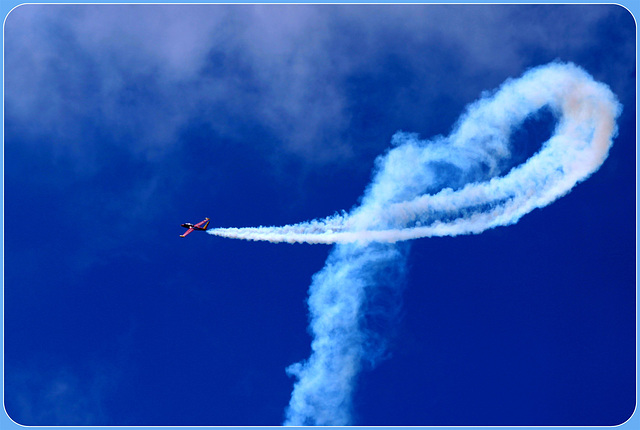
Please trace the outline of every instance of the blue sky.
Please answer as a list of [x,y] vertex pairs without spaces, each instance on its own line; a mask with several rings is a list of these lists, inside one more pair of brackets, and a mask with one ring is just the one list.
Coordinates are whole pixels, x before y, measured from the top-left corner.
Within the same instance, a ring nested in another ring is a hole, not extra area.
[[[289,224],[352,209],[370,181],[375,158],[387,150],[396,131],[418,132],[424,138],[448,134],[467,104],[530,68],[556,60],[573,62],[610,87],[624,107],[613,148],[601,169],[562,199],[521,219],[518,224],[471,236],[413,240],[403,278],[372,295],[368,322],[386,343],[384,355],[358,375],[351,418],[356,425],[614,425],[625,421],[635,408],[635,28],[632,16],[622,7],[601,5],[245,6],[25,5],[12,11],[5,22],[5,173],[4,404],[10,418],[24,425],[280,425],[295,381],[284,368],[309,356],[307,293],[313,274],[322,269],[332,247],[235,241],[195,233],[182,240],[180,224],[210,217],[212,226],[234,227]],[[543,113],[514,135],[514,165],[527,159],[548,136],[553,119]]]

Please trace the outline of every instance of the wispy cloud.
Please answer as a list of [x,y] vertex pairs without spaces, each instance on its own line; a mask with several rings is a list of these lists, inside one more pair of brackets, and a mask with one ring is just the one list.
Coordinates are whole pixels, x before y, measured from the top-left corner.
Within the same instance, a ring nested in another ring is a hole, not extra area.
[[[353,122],[361,115],[362,103],[352,97],[358,81],[367,80],[377,101],[390,107],[380,114],[416,120],[434,115],[423,108],[444,97],[469,102],[480,89],[499,84],[500,77],[527,68],[528,51],[547,39],[546,45],[584,55],[597,24],[612,13],[612,8],[569,6],[560,9],[528,6],[354,5],[22,5],[9,14],[6,26],[6,90],[8,119],[23,125],[25,132],[46,136],[78,154],[91,152],[92,142],[110,136],[132,151],[153,158],[180,141],[180,132],[193,121],[208,123],[217,134],[246,139],[241,125],[251,123],[272,135],[277,146],[262,150],[282,151],[312,163],[352,158],[369,145],[382,145],[385,138],[373,143],[352,141]],[[377,69],[388,71],[391,64],[401,67],[408,79],[403,86],[381,89]],[[536,15],[536,20],[519,20],[517,29],[512,23],[522,12]],[[443,63],[442,49],[460,52]],[[473,82],[472,87],[448,84],[459,79]]]
[[103,369],[95,369],[88,375],[75,369],[67,368],[51,369],[47,371],[22,368],[21,370],[12,369],[6,373],[5,390],[5,407],[10,417],[19,424],[29,426],[47,425],[62,426],[76,425],[74,426],[103,425],[108,424],[108,415],[103,406],[106,395],[114,383],[110,378],[114,374]]

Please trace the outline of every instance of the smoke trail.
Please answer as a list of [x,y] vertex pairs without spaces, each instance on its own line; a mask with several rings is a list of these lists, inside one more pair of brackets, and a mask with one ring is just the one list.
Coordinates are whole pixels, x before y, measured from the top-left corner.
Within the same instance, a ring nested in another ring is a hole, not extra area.
[[[553,63],[529,71],[519,79],[506,81],[495,93],[486,95],[468,107],[449,136],[423,141],[413,134],[397,133],[392,140],[394,147],[376,161],[376,172],[362,199],[362,204],[349,213],[282,227],[234,228],[212,229],[209,233],[224,237],[277,242],[338,243],[331,253],[324,268],[314,276],[309,295],[310,329],[314,337],[310,359],[287,368],[288,373],[297,377],[287,413],[286,425],[350,425],[351,396],[355,379],[364,360],[375,358],[382,347],[367,333],[366,320],[372,293],[385,286],[392,287],[402,283],[407,246],[396,242],[423,237],[479,233],[490,228],[512,224],[534,209],[544,207],[571,190],[574,185],[590,176],[604,162],[616,131],[615,120],[622,108],[608,87],[593,80],[586,72],[572,64]],[[558,120],[553,134],[538,152],[521,165],[508,170],[511,157],[509,137],[526,119],[544,108],[549,109]]]
[[[424,237],[479,233],[486,229],[516,223],[520,217],[534,209],[544,207],[571,190],[574,185],[590,176],[605,161],[616,130],[615,120],[620,112],[620,106],[607,86],[596,82],[583,70],[572,64],[554,63],[531,70],[518,80],[509,80],[492,96],[488,96],[470,105],[451,136],[423,142],[413,134],[397,133],[393,139],[395,147],[377,161],[379,171],[362,205],[351,213],[281,227],[223,228],[209,230],[210,234],[231,238],[276,242],[341,243],[394,242]],[[504,176],[499,176],[501,162],[510,156],[509,135],[528,117],[546,106],[557,116],[558,122],[555,132],[539,152]],[[428,193],[439,183],[437,175],[445,164],[453,171],[469,172],[470,168],[485,170],[488,174],[471,178],[488,180],[469,183],[459,189],[453,184],[447,184],[437,193]]]
[[310,330],[314,338],[311,345],[312,353],[308,361],[291,365],[287,369],[287,373],[298,378],[293,391],[287,413],[286,425],[351,425],[350,415],[353,382],[361,367],[363,357],[373,362],[381,352],[382,347],[374,337],[368,336],[363,317],[367,312],[367,294],[385,284],[390,287],[397,287],[404,272],[403,264],[405,260],[402,248],[395,245],[374,243],[367,246],[360,246],[356,244],[340,244],[332,251],[323,269],[313,277],[308,302],[311,317]]

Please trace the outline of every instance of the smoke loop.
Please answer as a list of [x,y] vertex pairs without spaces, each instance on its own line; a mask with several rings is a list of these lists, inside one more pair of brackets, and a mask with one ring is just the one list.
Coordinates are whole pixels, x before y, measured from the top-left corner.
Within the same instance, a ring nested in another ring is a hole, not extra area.
[[[607,86],[596,82],[582,69],[572,64],[553,63],[530,70],[518,79],[508,80],[494,93],[485,95],[467,108],[448,137],[422,141],[415,134],[397,133],[392,140],[393,147],[376,161],[376,170],[359,206],[349,213],[282,227],[222,228],[209,230],[210,234],[231,238],[277,242],[338,244],[332,251],[324,268],[314,276],[308,301],[311,317],[310,331],[314,337],[310,359],[287,368],[288,373],[297,378],[287,412],[286,425],[350,425],[351,396],[354,382],[364,360],[380,355],[366,330],[367,297],[384,287],[398,288],[406,263],[406,249],[396,243],[426,237],[481,233],[487,229],[516,223],[523,215],[552,203],[595,172],[605,160],[616,133],[616,119],[622,108]],[[539,151],[520,165],[503,172],[503,166],[512,156],[510,137],[526,119],[546,106],[557,119],[555,130]],[[384,273],[396,273],[395,279],[389,279]]]
[[[621,113],[621,106],[607,86],[596,82],[584,71],[573,64],[553,63],[530,70],[519,79],[506,81],[498,91],[470,105],[449,137],[422,142],[415,134],[397,133],[392,140],[394,147],[377,161],[378,170],[361,206],[350,213],[281,227],[220,228],[209,230],[210,234],[230,238],[295,243],[344,243],[395,242],[425,237],[480,233],[486,229],[513,224],[532,209],[544,207],[570,191],[573,186],[589,177],[605,160],[616,132],[615,118]],[[500,162],[512,156],[508,139],[527,118],[547,106],[557,117],[558,122],[552,137],[544,143],[540,151],[502,177],[498,175]],[[463,172],[460,176],[464,181],[483,175],[488,180],[468,182],[461,188],[445,187],[434,193],[424,192],[437,183],[437,166],[443,164]]]

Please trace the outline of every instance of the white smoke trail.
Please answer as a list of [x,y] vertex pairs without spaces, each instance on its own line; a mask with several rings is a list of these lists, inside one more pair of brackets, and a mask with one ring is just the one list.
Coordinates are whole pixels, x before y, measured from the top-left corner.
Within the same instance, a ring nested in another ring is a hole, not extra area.
[[[311,356],[307,361],[290,366],[286,371],[297,378],[287,412],[286,425],[350,425],[351,396],[355,379],[365,359],[374,359],[380,348],[367,331],[367,320],[372,296],[384,286],[393,288],[402,282],[407,247],[395,243],[423,237],[479,233],[490,228],[512,224],[534,209],[544,207],[571,190],[574,185],[590,176],[605,161],[616,130],[615,121],[622,108],[608,87],[593,80],[586,72],[572,64],[553,63],[529,71],[519,79],[506,81],[500,89],[469,106],[450,136],[421,141],[413,134],[397,133],[392,140],[395,147],[376,161],[376,173],[359,206],[350,213],[283,227],[225,228],[209,230],[211,234],[225,237],[276,242],[338,243],[331,253],[324,268],[314,276],[308,300],[311,318],[310,330],[314,337]],[[543,108],[549,109],[556,116],[557,124],[553,134],[540,150],[523,164],[505,173],[511,154],[509,142],[511,133],[528,118]]]
[[366,296],[373,288],[378,289],[385,283],[395,288],[402,278],[404,257],[403,250],[392,244],[371,244],[364,246],[353,244],[341,244],[332,251],[323,269],[314,276],[310,289],[308,302],[311,318],[310,331],[314,338],[311,345],[312,353],[308,361],[294,364],[287,368],[287,373],[298,378],[293,391],[287,413],[286,425],[351,425],[350,414],[353,383],[361,367],[363,357],[375,362],[382,346],[377,343],[375,338],[368,335],[363,319],[368,307]]
[[[282,227],[222,228],[208,230],[210,234],[230,238],[276,242],[338,243],[382,241],[393,242],[426,237],[478,233],[490,228],[512,224],[531,210],[545,206],[567,193],[574,185],[590,176],[605,160],[616,131],[615,120],[620,111],[620,106],[607,86],[594,81],[586,72],[572,64],[554,63],[531,70],[518,80],[507,81],[493,96],[486,97],[471,105],[449,138],[423,142],[411,135],[399,133],[393,140],[400,145],[378,160],[380,171],[365,202],[352,213]],[[500,160],[510,157],[509,141],[510,133],[527,118],[544,107],[550,108],[558,116],[558,125],[553,135],[533,157],[504,176],[497,176]],[[470,163],[480,163],[491,173],[488,181],[470,183],[460,189],[445,188],[434,194],[424,193],[435,174],[429,165],[445,162],[465,171]],[[406,190],[407,182],[411,183],[413,194]],[[404,190],[404,194],[398,192],[398,187]]]

